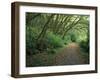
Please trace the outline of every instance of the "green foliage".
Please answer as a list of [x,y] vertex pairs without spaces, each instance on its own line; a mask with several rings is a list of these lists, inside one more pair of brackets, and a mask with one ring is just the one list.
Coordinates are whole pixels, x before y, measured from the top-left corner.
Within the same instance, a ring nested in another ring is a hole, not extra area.
[[[50,57],[50,56],[53,57],[53,54],[58,53],[56,52],[63,48],[68,44],[74,42],[80,44],[80,46],[83,52],[85,52],[86,54],[81,54],[84,56],[87,58],[88,58],[89,48],[89,39],[88,41],[89,33],[89,16],[87,15],[78,15],[62,14],[58,14],[36,13],[31,13],[27,12],[26,15],[26,54],[29,56],[37,55],[40,56],[40,58],[36,59],[34,59],[34,62],[33,60],[35,66],[43,65],[48,64],[48,65],[50,64],[49,60],[53,60]],[[44,53],[48,55],[48,62],[46,63],[43,57],[43,61],[41,57],[40,54],[44,54]],[[33,65],[32,63],[31,65]]]
[[65,45],[67,45],[67,44],[72,42],[71,39],[70,35],[69,35],[65,36],[65,38],[63,40]]
[[37,52],[36,45],[36,41],[37,33],[36,29],[33,28],[29,26],[26,28],[26,53],[30,55],[35,54]]
[[26,65],[29,66],[35,66],[52,65],[52,60],[55,54],[58,54],[58,52],[69,44],[74,42],[79,44],[82,50],[82,57],[83,55],[86,60],[86,63],[88,63],[89,59],[89,17],[88,15],[84,15],[64,14],[59,14],[41,13],[36,13],[26,12],[26,59]]
[[80,47],[81,47],[83,51],[89,53],[89,41],[87,40],[85,41],[81,41],[80,43]]
[[65,36],[63,40],[64,40],[64,44],[66,45],[72,42],[78,42],[78,38],[77,40],[78,37],[76,32],[72,30],[73,31],[68,32],[66,36]]
[[85,59],[85,63],[89,64],[89,42],[88,37],[87,39],[80,41],[80,44],[79,42],[81,49],[83,58]]
[[71,40],[72,42],[76,42],[76,35],[74,34],[70,34]]
[[55,35],[55,34],[49,32],[47,36],[48,42],[53,48],[63,47],[62,46],[64,45],[63,41],[59,35]]

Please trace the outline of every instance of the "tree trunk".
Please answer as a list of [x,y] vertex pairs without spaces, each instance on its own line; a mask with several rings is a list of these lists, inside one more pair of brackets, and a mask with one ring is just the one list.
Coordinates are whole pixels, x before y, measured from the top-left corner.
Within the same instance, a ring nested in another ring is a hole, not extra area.
[[47,26],[50,21],[54,15],[53,13],[49,18],[48,20],[43,27],[43,28],[37,39],[38,40],[43,38],[48,28]]

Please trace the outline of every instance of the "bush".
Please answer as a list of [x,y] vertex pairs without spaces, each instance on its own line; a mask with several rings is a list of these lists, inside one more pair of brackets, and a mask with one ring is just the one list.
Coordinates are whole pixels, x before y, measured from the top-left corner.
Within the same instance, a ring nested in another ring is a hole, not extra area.
[[60,36],[56,35],[52,33],[50,33],[47,35],[48,45],[49,43],[52,47],[53,48],[58,48],[63,46],[64,44],[64,43]]
[[36,47],[36,37],[37,35],[34,29],[30,27],[27,27],[26,30],[26,52],[28,55],[35,54],[37,52]]
[[56,35],[51,32],[47,33],[45,37],[44,37],[38,41],[36,40],[38,35],[37,30],[34,30],[34,28],[27,28],[26,31],[27,29],[26,34],[26,52],[28,55],[32,55],[38,53],[45,53],[43,52],[52,53],[56,53],[56,49],[57,49],[63,46],[64,44],[64,40],[62,40],[62,38],[58,35]]
[[89,52],[89,41],[87,39],[86,41],[82,41],[80,42],[80,46],[83,50],[85,52]]
[[72,42],[70,36],[71,35],[66,35],[68,36],[65,36],[64,40],[64,44],[67,45],[67,44]]
[[72,42],[77,42],[77,36],[74,31],[72,32],[73,31],[69,32],[68,32],[66,36],[64,38],[64,44],[66,45]]

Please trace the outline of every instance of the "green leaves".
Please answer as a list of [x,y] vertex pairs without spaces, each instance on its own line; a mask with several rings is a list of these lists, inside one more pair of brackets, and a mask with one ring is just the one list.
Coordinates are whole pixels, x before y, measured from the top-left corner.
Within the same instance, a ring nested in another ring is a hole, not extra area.
[[62,39],[59,35],[56,35],[52,33],[48,33],[47,40],[48,38],[48,43],[52,46],[54,47],[52,48],[56,48],[61,47],[65,44],[64,43]]
[[[55,48],[56,49],[60,47],[64,47],[63,46],[68,44],[70,42],[81,42],[83,40],[87,40],[85,39],[89,37],[89,17],[88,15],[66,14],[58,14],[42,13],[26,13],[26,43],[27,51],[32,53],[33,54],[40,53],[46,50],[49,51],[51,50],[51,52],[56,52]],[[41,50],[40,48],[41,46]]]

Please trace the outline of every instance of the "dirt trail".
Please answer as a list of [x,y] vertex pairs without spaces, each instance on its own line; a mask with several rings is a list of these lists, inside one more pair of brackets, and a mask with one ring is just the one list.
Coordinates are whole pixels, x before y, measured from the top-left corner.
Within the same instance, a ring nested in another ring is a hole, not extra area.
[[67,47],[62,50],[61,51],[61,52],[56,55],[55,58],[55,64],[58,65],[69,65],[80,64],[84,64],[84,60],[82,56],[81,55],[80,46],[76,43],[69,43],[71,44],[67,45]]
[[32,56],[27,56],[27,60],[26,58],[27,64],[26,64],[28,67],[33,66],[45,66],[49,65],[47,66],[52,65],[72,65],[76,64],[74,65],[80,64],[84,64],[85,62],[84,63],[85,58],[84,60],[81,54],[80,47],[77,43],[70,43],[69,45],[65,46],[66,47],[62,49],[59,51],[60,52],[52,55],[50,55],[46,53],[41,53],[43,54],[39,53],[41,54],[36,54]]

